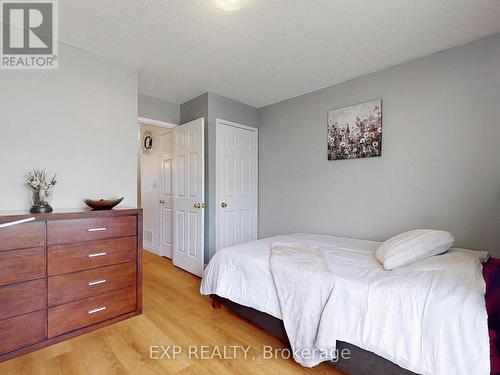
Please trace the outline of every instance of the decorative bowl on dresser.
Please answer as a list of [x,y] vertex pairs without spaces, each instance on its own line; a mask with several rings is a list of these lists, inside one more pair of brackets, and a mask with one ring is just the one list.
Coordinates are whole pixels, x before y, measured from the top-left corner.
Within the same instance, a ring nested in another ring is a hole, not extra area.
[[[70,210],[45,214],[13,213],[0,214],[0,362],[10,359],[47,346],[137,315],[142,314],[142,209],[117,209],[108,211]],[[2,224],[29,218],[34,217],[34,221],[8,226]]]
[[90,199],[85,199],[83,200],[86,205],[95,210],[105,210],[112,209],[123,201],[124,197],[120,197],[122,198],[104,199],[100,199],[96,200]]

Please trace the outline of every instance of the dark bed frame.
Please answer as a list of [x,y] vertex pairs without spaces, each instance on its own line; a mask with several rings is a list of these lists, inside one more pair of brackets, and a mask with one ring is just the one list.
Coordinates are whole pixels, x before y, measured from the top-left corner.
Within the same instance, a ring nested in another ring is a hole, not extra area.
[[[415,373],[402,368],[388,360],[354,345],[341,341],[337,341],[337,347],[340,354],[343,349],[348,349],[350,352],[350,359],[344,359],[340,358],[335,362],[330,362],[333,367],[349,375],[375,375],[379,374],[386,375],[415,375]],[[289,346],[289,341],[283,323],[283,321],[268,314],[249,307],[243,306],[217,295],[211,295],[212,303],[212,307],[216,309],[223,305],[240,316],[248,320],[281,340]]]

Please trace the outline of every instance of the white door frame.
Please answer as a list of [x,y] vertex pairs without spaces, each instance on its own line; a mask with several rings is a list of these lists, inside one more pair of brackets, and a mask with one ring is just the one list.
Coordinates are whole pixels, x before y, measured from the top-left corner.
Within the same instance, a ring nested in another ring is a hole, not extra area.
[[[141,177],[141,155],[143,151],[142,148],[142,140],[141,125],[151,125],[169,129],[175,128],[178,124],[171,123],[139,116],[137,119],[138,142],[137,165],[137,207],[141,207],[141,188],[142,184]],[[159,251],[161,256],[161,246],[163,239],[163,229],[162,231],[163,222],[161,208],[158,211],[160,227],[159,230]],[[158,189],[158,195],[157,199],[158,205],[160,205],[159,201],[161,200],[161,189]],[[161,174],[161,164],[157,166],[160,170],[160,176]],[[144,242],[142,245],[144,249]]]
[[177,124],[171,123],[152,119],[144,117],[138,117],[137,120],[138,124],[149,125],[151,125],[166,128],[170,128],[170,129],[174,128],[179,125]]
[[220,198],[219,195],[218,172],[217,170],[218,166],[218,155],[217,151],[219,147],[221,141],[220,137],[220,133],[218,129],[221,124],[250,131],[255,133],[257,137],[256,149],[257,157],[257,173],[256,177],[257,191],[257,205],[256,209],[257,229],[257,237],[258,239],[259,229],[258,221],[259,213],[259,172],[259,156],[259,137],[258,128],[257,128],[218,118],[216,118],[216,153],[215,170],[216,182],[215,195],[216,199],[215,206],[215,244],[216,248],[215,251],[219,250],[219,202]]

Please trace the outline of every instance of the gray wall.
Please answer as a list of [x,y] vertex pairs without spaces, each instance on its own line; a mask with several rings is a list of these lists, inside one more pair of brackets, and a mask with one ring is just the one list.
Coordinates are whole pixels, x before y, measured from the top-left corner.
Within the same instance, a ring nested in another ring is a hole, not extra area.
[[202,117],[206,120],[208,117],[208,93],[205,93],[188,101],[180,105],[180,124],[185,123]]
[[234,100],[211,93],[205,93],[185,103],[181,104],[181,124],[204,116],[206,121],[205,132],[206,147],[205,156],[205,199],[207,203],[207,207],[205,210],[205,261],[207,262],[215,252],[216,246],[216,192],[216,177],[215,173],[216,159],[216,151],[215,147],[216,139],[216,118],[239,123],[247,126],[258,127],[259,119],[259,113],[257,109]]
[[49,171],[58,173],[59,184],[55,187],[52,205],[57,208],[75,208],[83,206],[82,197],[104,197],[125,196],[124,206],[136,206],[137,136],[137,74],[134,69],[80,50],[61,44],[60,51],[59,70],[50,70],[0,71],[0,128],[0,210],[25,210],[30,208],[30,192],[25,185],[25,177],[28,171],[35,168],[45,168]]
[[[260,112],[260,173],[260,236],[265,237],[281,233],[302,231],[377,240],[383,240],[402,231],[417,228],[440,228],[450,231],[455,237],[457,246],[488,250],[500,256],[500,71],[500,34],[478,41],[263,108]],[[326,161],[326,118],[328,110],[377,98],[383,101],[383,156],[379,158],[333,161]]]
[[180,105],[161,99],[139,93],[138,96],[138,113],[140,117],[162,121],[177,124],[179,124],[180,120]]
[[215,127],[215,120],[219,118],[230,121],[253,127],[259,127],[259,111],[255,108],[237,101],[212,93],[208,93],[208,101],[209,121],[213,121],[212,127]]

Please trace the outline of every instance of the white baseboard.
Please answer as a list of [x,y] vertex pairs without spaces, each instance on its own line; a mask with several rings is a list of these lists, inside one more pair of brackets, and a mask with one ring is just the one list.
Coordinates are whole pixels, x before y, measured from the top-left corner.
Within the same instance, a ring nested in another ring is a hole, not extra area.
[[160,247],[147,242],[143,242],[143,246],[144,250],[146,250],[153,253],[157,255],[160,255]]

